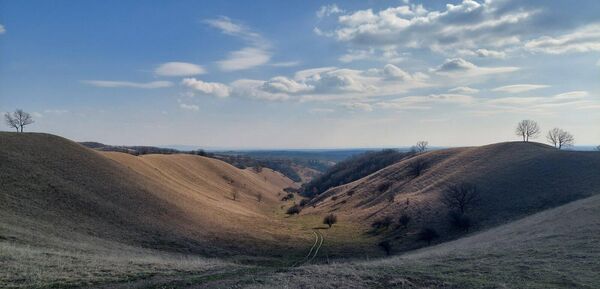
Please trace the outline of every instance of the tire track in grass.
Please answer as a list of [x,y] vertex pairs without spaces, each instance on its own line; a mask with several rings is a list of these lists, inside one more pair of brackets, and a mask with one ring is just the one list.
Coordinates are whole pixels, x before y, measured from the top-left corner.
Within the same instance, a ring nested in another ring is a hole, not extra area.
[[314,230],[313,233],[315,236],[315,240],[307,255],[305,257],[298,261],[291,265],[293,266],[290,267],[295,267],[301,265],[301,264],[306,262],[310,257],[313,251],[317,245],[319,241],[319,237],[317,233]]
[[307,264],[313,261],[313,260],[317,255],[320,249],[321,248],[324,241],[324,237],[323,236],[320,232],[316,231],[314,231],[320,238],[320,242],[318,246],[316,248],[312,257],[306,262]]

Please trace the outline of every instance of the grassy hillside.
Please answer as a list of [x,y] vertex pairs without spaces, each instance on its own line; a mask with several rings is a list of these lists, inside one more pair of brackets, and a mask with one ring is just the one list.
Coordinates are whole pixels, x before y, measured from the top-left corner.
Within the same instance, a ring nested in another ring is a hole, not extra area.
[[427,248],[396,257],[386,258],[380,260],[309,266],[259,277],[248,277],[241,281],[236,281],[215,283],[213,288],[227,288],[236,284],[246,288],[521,288],[600,288],[600,260],[600,196],[594,196],[541,212],[514,222],[487,231],[454,241]]
[[282,189],[293,185],[292,181],[267,168],[258,173],[250,169],[242,170],[218,160],[192,155],[151,155],[137,156],[121,153],[95,151],[60,137],[44,134],[0,133],[0,255],[3,271],[0,275],[0,287],[14,286],[22,287],[58,284],[81,284],[138,278],[149,275],[191,272],[219,271],[234,265],[205,258],[215,256],[235,261],[250,259],[254,262],[272,261],[275,256],[300,254],[312,236],[310,231],[304,233],[296,226],[291,226],[282,218],[275,217],[280,213]]
[[[376,234],[390,240],[398,251],[419,247],[427,243],[418,241],[419,231],[424,227],[431,227],[437,230],[441,236],[440,241],[465,234],[449,225],[448,210],[441,201],[442,194],[450,184],[466,182],[476,186],[480,200],[469,213],[474,229],[486,228],[575,200],[600,193],[600,153],[561,151],[542,144],[514,142],[497,144],[479,147],[450,149],[429,152],[403,160],[359,180],[329,190],[313,200],[314,208],[308,208],[304,214],[323,214],[334,212],[347,222],[362,222],[367,226],[386,217],[391,218],[392,224],[387,228],[372,230],[370,234]],[[398,225],[398,219],[403,214],[410,216],[411,220],[407,229]],[[423,171],[416,175],[413,168],[416,163],[425,163]]]
[[333,187],[349,183],[371,174],[411,155],[410,153],[404,153],[391,149],[377,151],[372,151],[353,156],[336,164],[324,173],[303,186],[303,194],[309,196],[314,196],[322,193]]

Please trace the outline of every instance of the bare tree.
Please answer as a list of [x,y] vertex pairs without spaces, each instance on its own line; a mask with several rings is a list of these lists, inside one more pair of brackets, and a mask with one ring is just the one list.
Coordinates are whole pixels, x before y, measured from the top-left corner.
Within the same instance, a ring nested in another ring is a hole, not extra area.
[[452,210],[458,211],[461,215],[469,210],[479,202],[479,194],[476,188],[476,186],[468,183],[461,183],[459,184],[454,184],[447,187],[442,196],[442,201],[446,206]]
[[426,141],[418,141],[415,146],[411,149],[417,153],[422,153],[427,151],[428,149],[428,142]]
[[547,136],[546,136],[549,143],[553,144],[556,148],[561,149],[564,147],[572,146],[574,143],[574,137],[568,132],[564,130],[557,128],[553,128],[552,130],[548,131]]
[[325,224],[329,226],[329,228],[331,228],[333,224],[337,223],[337,216],[334,214],[330,214],[323,218],[323,224]]
[[538,137],[540,133],[540,129],[538,123],[532,120],[521,120],[523,121],[519,122],[515,131],[516,135],[517,135],[522,137],[524,142],[528,142],[530,138],[534,138]]
[[24,125],[25,126],[34,123],[34,121],[32,117],[29,113],[25,112],[21,109],[16,109],[12,114],[12,115],[9,113],[5,113],[5,121],[7,125],[17,130],[17,132],[23,132]]

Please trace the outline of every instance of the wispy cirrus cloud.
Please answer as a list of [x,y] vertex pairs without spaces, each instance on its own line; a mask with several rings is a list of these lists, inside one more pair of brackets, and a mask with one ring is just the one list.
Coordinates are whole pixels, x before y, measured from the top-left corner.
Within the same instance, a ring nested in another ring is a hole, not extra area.
[[492,91],[498,92],[515,93],[520,93],[535,90],[549,87],[548,85],[532,84],[514,84],[516,85],[511,85],[503,86],[492,89]]
[[161,76],[190,76],[202,74],[206,74],[206,70],[202,66],[190,63],[182,62],[168,62],[160,65],[154,70],[155,74]]
[[219,29],[222,33],[242,39],[247,43],[247,46],[238,50],[230,52],[226,58],[217,62],[220,69],[224,71],[232,71],[245,70],[266,64],[270,61],[272,54],[270,51],[270,45],[268,41],[258,33],[251,30],[251,29],[240,23],[235,22],[231,19],[224,16],[218,18],[205,20],[205,22],[212,27]]
[[530,51],[552,54],[558,54],[582,52],[587,52],[600,51],[600,24],[597,23],[592,24],[577,28],[568,33],[557,36],[543,36],[529,41],[525,44],[525,48]]
[[520,69],[519,67],[507,66],[485,67],[481,67],[474,64],[462,58],[452,58],[445,61],[445,62],[434,69],[431,70],[434,72],[443,75],[465,77],[465,76],[472,77],[494,74],[507,73],[514,72]]
[[108,88],[130,88],[151,89],[164,88],[173,86],[173,83],[169,81],[163,81],[141,82],[120,81],[104,80],[83,80],[82,82],[89,85],[97,87]]

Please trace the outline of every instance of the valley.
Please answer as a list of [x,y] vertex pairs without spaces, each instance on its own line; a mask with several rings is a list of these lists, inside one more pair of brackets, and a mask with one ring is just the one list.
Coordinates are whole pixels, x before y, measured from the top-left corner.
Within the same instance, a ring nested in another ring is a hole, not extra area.
[[[133,154],[91,149],[58,136],[34,133],[21,134],[0,132],[0,260],[4,269],[0,275],[0,285],[4,288],[335,288],[393,287],[398,288],[487,288],[518,281],[530,288],[592,288],[600,281],[594,273],[600,259],[599,236],[600,154],[592,152],[561,151],[541,144],[516,142],[398,154],[392,163],[366,170],[343,170],[339,168],[366,166],[374,157],[342,159],[331,169],[340,180],[351,174],[355,180],[329,188],[311,197],[305,197],[315,182],[298,183],[269,168],[237,168],[217,158],[188,154]],[[453,226],[448,218],[450,212],[442,200],[450,184],[470,182],[477,188],[479,201],[467,211],[471,222],[467,230]],[[421,238],[424,227],[434,230],[437,236],[428,240]],[[323,218],[332,213],[337,219],[331,226],[324,224]],[[298,213],[288,213],[293,206],[298,206]],[[401,215],[410,220],[402,225]]]

